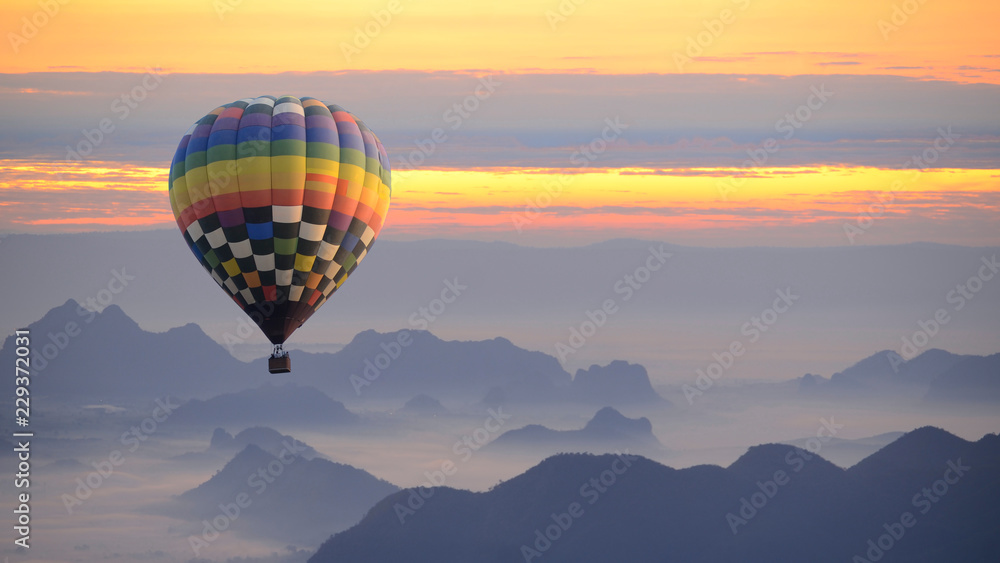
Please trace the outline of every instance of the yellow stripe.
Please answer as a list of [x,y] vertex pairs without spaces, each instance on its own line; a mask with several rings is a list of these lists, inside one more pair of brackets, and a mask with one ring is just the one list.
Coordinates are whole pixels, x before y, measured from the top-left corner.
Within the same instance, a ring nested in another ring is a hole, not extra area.
[[223,160],[209,163],[207,167],[210,186],[212,195],[236,193],[240,192],[238,178],[234,173],[237,169],[235,161],[229,160]]
[[304,272],[311,272],[313,264],[315,260],[315,256],[307,256],[300,254],[296,254],[294,269]]
[[240,270],[235,258],[232,258],[222,264],[224,268],[230,277],[234,277],[239,274],[240,274]]
[[283,155],[270,157],[272,174],[291,173],[304,174],[306,169],[305,165],[306,157],[295,155]]

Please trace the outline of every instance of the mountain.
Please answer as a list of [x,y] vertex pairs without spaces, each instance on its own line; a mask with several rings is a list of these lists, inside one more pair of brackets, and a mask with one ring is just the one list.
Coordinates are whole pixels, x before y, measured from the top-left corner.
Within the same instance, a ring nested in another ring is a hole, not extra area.
[[216,428],[213,432],[210,443],[209,450],[213,452],[235,452],[243,450],[249,445],[254,445],[271,454],[276,456],[290,444],[294,446],[299,456],[308,460],[321,456],[314,448],[288,435],[283,435],[279,432],[269,427],[257,426],[255,427],[247,428],[233,436],[221,428]]
[[318,425],[348,425],[356,423],[359,419],[341,404],[314,388],[287,383],[280,386],[268,384],[252,389],[219,395],[206,400],[194,399],[178,407],[171,415],[171,424],[205,427],[220,426],[242,426],[266,424],[279,426],[300,425],[314,427]]
[[751,448],[729,467],[701,466],[675,470],[638,456],[562,454],[548,458],[530,470],[481,494],[439,487],[428,491],[404,490],[379,502],[357,526],[329,538],[311,559],[310,563],[389,561],[481,562],[538,561],[593,563],[609,561],[661,563],[669,561],[770,563],[903,561],[921,563],[961,561],[972,563],[1000,561],[1000,543],[994,534],[1000,522],[1000,437],[992,434],[971,443],[936,428],[921,428],[906,435],[844,471],[815,454],[786,445],[768,444]]
[[[846,439],[835,437],[824,436],[825,442],[821,442],[821,452],[824,458],[841,467],[850,467],[901,437],[904,432],[889,432],[873,436],[857,439]],[[783,443],[807,450],[814,447],[817,437],[810,437]]]
[[440,415],[448,413],[447,409],[437,400],[425,394],[420,394],[407,401],[400,410],[400,412],[411,415],[430,416]]
[[[109,305],[99,313],[88,310],[73,300],[68,300],[28,326],[31,338],[32,393],[56,401],[72,401],[79,404],[134,400],[149,401],[151,397],[201,397],[262,382],[262,372],[249,370],[247,364],[237,361],[193,323],[158,333],[144,331],[116,305]],[[0,360],[14,365],[14,334],[4,340]]]
[[248,445],[208,481],[180,495],[168,504],[155,508],[158,512],[195,522],[213,519],[223,513],[222,508],[235,503],[243,504],[238,517],[229,516],[232,529],[245,534],[281,540],[298,546],[316,546],[329,535],[331,529],[342,530],[358,522],[368,509],[378,501],[400,489],[357,468],[320,458],[306,459],[299,455],[304,452],[291,441],[276,456],[254,445]]
[[887,383],[910,383],[927,384],[937,376],[968,357],[937,349],[930,349],[907,361],[896,352],[888,350],[881,351],[860,361],[848,368],[830,377],[834,383],[843,378],[870,384]]
[[622,405],[649,403],[668,405],[670,403],[658,395],[651,385],[647,371],[642,365],[616,360],[605,366],[593,365],[586,369],[581,369],[576,372],[572,384],[572,393],[577,401],[593,404]]
[[922,392],[938,378],[953,368],[976,356],[954,354],[941,349],[930,349],[907,361],[895,351],[884,350],[872,355],[833,375],[827,380],[819,376],[808,374],[799,380],[799,393],[806,395],[831,396],[842,395],[853,395],[861,393],[888,393],[893,394],[915,390]]
[[924,400],[939,402],[951,401],[984,402],[995,402],[1000,401],[1000,353],[987,356],[975,356],[967,357],[962,361],[955,364],[932,381]]
[[562,431],[555,430],[539,425],[530,425],[503,433],[487,446],[492,451],[502,450],[511,452],[542,451],[549,453],[564,452],[586,452],[601,453],[622,451],[662,453],[663,447],[653,433],[651,423],[647,418],[629,419],[613,408],[604,406],[582,429]]
[[[160,333],[146,332],[113,303],[99,313],[86,310],[71,299],[29,326],[32,342],[33,392],[53,400],[113,404],[132,401],[149,401],[151,397],[205,398],[245,390],[267,383],[294,381],[346,401],[361,402],[372,399],[407,399],[430,392],[440,399],[477,402],[492,389],[498,389],[521,401],[571,400],[571,377],[553,356],[517,347],[504,338],[479,341],[445,341],[424,330],[402,330],[384,334],[369,330],[358,333],[349,344],[336,353],[294,353],[292,375],[269,375],[264,359],[247,364],[234,359],[226,349],[209,338],[197,325],[190,324]],[[5,342],[0,357],[13,366],[15,349],[13,333]],[[261,420],[244,420],[253,425]]]
[[[408,399],[420,394],[430,394],[440,400],[471,401],[480,400],[490,389],[500,388],[516,397],[538,401],[556,398],[561,391],[569,387],[571,378],[554,357],[538,352],[525,350],[502,338],[479,341],[445,341],[424,330],[403,330],[385,333],[368,330],[357,334],[342,350],[332,354],[310,354],[295,352],[293,360],[293,374],[297,381],[312,385],[347,403],[373,399]],[[253,364],[254,370],[263,370],[263,359]]]
[[[774,299],[774,289],[790,287],[803,297],[781,321],[780,338],[773,331],[754,346],[760,352],[740,357],[741,378],[772,378],[781,373],[832,373],[843,368],[844,358],[859,358],[873,350],[873,335],[894,335],[928,312],[920,305],[942,301],[941,288],[954,287],[956,272],[973,272],[998,249],[930,244],[833,246],[815,248],[769,247],[705,248],[665,244],[662,249],[673,254],[666,266],[627,301],[611,288],[648,258],[651,245],[659,250],[662,241],[620,240],[557,248],[536,246],[526,233],[517,244],[450,240],[379,240],[378,246],[330,302],[297,331],[289,343],[348,342],[360,329],[373,328],[383,333],[403,328],[427,328],[444,339],[476,340],[504,336],[519,346],[555,354],[555,344],[569,338],[569,328],[587,320],[585,313],[613,297],[621,307],[607,326],[623,346],[615,351],[589,344],[567,357],[572,370],[619,356],[644,365],[653,373],[689,373],[706,366],[689,352],[701,346],[714,349],[717,334],[752,318]],[[6,299],[3,318],[9,335],[72,297],[82,302],[101,293],[119,271],[134,277],[125,290],[113,295],[113,302],[147,330],[161,331],[195,322],[217,341],[225,344],[227,334],[267,346],[264,337],[238,335],[244,317],[197,263],[174,228],[148,231],[6,236],[0,246],[0,261],[6,264],[31,264],[31,276],[16,268],[0,269],[0,287],[16,298]],[[942,331],[935,338],[936,347],[992,353],[990,335],[996,334],[996,294],[980,292],[973,306],[961,310],[963,332]],[[419,313],[442,294],[445,279],[469,287],[432,322]],[[887,337],[877,346],[890,349],[899,340]],[[65,275],[65,264],[74,264],[73,275]],[[300,355],[293,351],[293,370]]]

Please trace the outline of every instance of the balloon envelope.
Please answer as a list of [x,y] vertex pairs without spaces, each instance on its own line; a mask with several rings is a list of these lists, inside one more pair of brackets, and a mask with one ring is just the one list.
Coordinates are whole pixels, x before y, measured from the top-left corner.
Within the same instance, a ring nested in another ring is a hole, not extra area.
[[239,100],[217,108],[196,122],[183,136],[171,164],[169,179],[169,198],[179,228],[193,253],[212,277],[254,321],[273,344],[281,344],[341,286],[366,255],[381,230],[390,202],[390,166],[386,151],[374,133],[363,122],[339,106],[309,98],[263,96]]

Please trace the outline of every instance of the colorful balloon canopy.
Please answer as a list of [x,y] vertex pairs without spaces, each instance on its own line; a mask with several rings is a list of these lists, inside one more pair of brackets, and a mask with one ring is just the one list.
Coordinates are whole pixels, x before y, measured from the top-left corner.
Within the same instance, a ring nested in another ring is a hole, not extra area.
[[196,122],[182,137],[170,168],[169,198],[177,223],[189,247],[207,271],[256,324],[273,344],[280,345],[300,326],[347,280],[371,248],[384,222],[390,202],[390,167],[387,153],[375,134],[361,121],[341,107],[311,98],[261,96],[239,100],[217,108]]

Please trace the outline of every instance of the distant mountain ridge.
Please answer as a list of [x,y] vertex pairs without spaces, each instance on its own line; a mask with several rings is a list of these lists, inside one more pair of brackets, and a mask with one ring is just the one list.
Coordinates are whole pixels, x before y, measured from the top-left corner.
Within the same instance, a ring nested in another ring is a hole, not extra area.
[[[809,296],[809,306],[782,317],[782,330],[802,341],[801,350],[788,349],[789,361],[757,361],[746,355],[740,363],[747,376],[765,380],[776,373],[835,372],[842,357],[859,358],[873,351],[866,331],[895,334],[900,327],[913,325],[915,304],[939,303],[941,288],[952,286],[954,273],[981,266],[981,258],[997,252],[998,248],[915,243],[911,244],[805,248],[783,247],[695,247],[664,243],[664,249],[673,254],[663,275],[656,275],[615,318],[620,342],[642,343],[634,350],[595,357],[596,348],[582,349],[574,368],[622,357],[658,372],[676,368],[679,374],[692,373],[701,363],[686,361],[687,351],[664,349],[654,335],[658,328],[681,330],[693,323],[734,323],[733,311],[759,312],[758,301],[787,284]],[[430,330],[443,337],[479,340],[502,334],[526,349],[537,346],[551,354],[556,334],[613,287],[617,279],[642,263],[651,247],[664,241],[622,239],[558,248],[531,246],[531,238],[523,238],[524,244],[434,239],[414,241],[383,240],[336,298],[295,335],[298,342],[349,342],[361,328],[376,328],[382,332],[409,326],[408,317],[441,293],[445,276],[470,288]],[[175,229],[144,231],[33,235],[12,234],[4,238],[0,253],[6,264],[32,264],[31,276],[15,268],[0,271],[0,286],[14,297],[6,301],[7,334],[41,317],[70,297],[82,300],[95,296],[122,267],[136,279],[112,300],[142,326],[158,331],[195,322],[220,342],[236,334],[243,315],[194,261]],[[979,293],[975,305],[963,311],[962,329],[983,334],[996,332],[995,293]],[[802,334],[820,325],[833,332],[844,354],[813,361],[801,353],[811,345],[819,349],[830,336],[824,331]],[[941,335],[938,347],[958,350],[953,337]],[[981,353],[994,353],[979,340],[971,345]],[[248,343],[267,345],[263,338],[255,335]],[[73,275],[65,275],[65,264],[74,264]],[[851,315],[830,314],[849,310]]]
[[648,418],[629,419],[610,406],[600,409],[580,430],[555,430],[539,425],[530,425],[505,432],[488,445],[488,449],[494,451],[546,451],[551,453],[564,452],[582,452],[603,453],[628,450],[662,453],[663,447],[652,431],[652,425]]
[[[161,333],[145,332],[115,304],[99,312],[88,311],[71,299],[29,326],[34,338],[34,372],[46,374],[36,380],[39,393],[55,399],[110,403],[143,400],[158,396],[204,399],[220,394],[246,391],[269,382],[290,382],[315,388],[342,401],[359,403],[372,399],[408,399],[421,394],[431,394],[437,399],[476,402],[490,395],[503,397],[501,402],[581,402],[587,404],[629,404],[637,402],[668,404],[653,391],[644,367],[620,361],[579,371],[575,381],[553,356],[520,348],[503,338],[480,341],[445,341],[423,330],[402,330],[384,334],[369,330],[358,333],[350,343],[336,353],[294,353],[292,375],[268,375],[265,360],[248,363],[239,362],[193,323]],[[13,362],[14,347],[12,335],[5,340],[0,356]],[[268,422],[264,420],[245,420],[249,424]],[[218,425],[241,421],[219,420]]]
[[[513,403],[571,403],[620,407],[634,405],[669,407],[671,403],[656,393],[644,366],[619,360],[578,370],[572,377],[552,355],[520,348],[504,338],[479,341],[445,341],[421,329],[381,333],[371,330],[358,333],[347,346],[335,353],[294,353],[292,375],[268,375],[263,359],[249,364],[238,361],[193,323],[161,333],[145,332],[114,303],[98,313],[87,310],[71,299],[29,326],[33,336],[33,369],[37,394],[53,400],[89,403],[149,402],[154,397],[204,398],[251,389],[270,382],[312,386],[346,404],[361,404],[370,400],[404,401],[425,393],[442,401],[481,402],[491,406]],[[932,348],[907,361],[888,349],[868,357],[826,379],[808,374],[799,381],[802,396],[844,396],[906,392],[931,401],[1000,402],[1000,354],[970,357]],[[13,362],[13,334],[0,349],[0,361]],[[248,425],[266,422],[248,419]]]
[[831,376],[828,380],[810,373],[799,379],[799,393],[808,396],[831,397],[867,394],[882,394],[915,393],[927,401],[935,402],[950,401],[979,402],[1000,401],[1000,353],[987,356],[961,355],[938,349],[929,349],[908,360],[891,350],[880,351]]
[[[253,373],[210,338],[196,324],[189,324],[160,333],[145,332],[115,304],[109,305],[99,313],[87,310],[72,299],[51,310],[41,319],[27,326],[32,336],[32,372],[37,376],[32,379],[33,391],[54,399],[111,403],[134,399],[148,401],[158,397],[206,397],[217,393],[262,383],[265,379],[259,372]],[[14,342],[12,334],[5,340],[0,356],[13,362]]]
[[171,416],[171,424],[205,427],[219,426],[288,425],[348,425],[357,423],[360,419],[341,403],[332,399],[315,388],[300,386],[293,383],[281,385],[266,384],[256,388],[230,393],[221,394],[206,400],[194,399],[179,406]]

